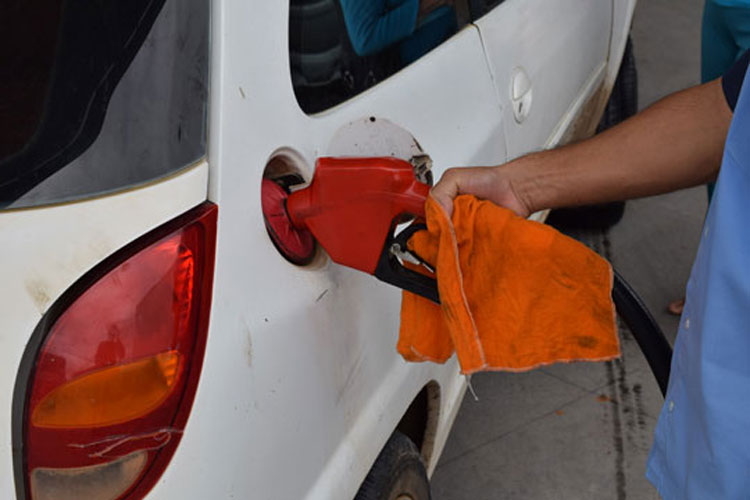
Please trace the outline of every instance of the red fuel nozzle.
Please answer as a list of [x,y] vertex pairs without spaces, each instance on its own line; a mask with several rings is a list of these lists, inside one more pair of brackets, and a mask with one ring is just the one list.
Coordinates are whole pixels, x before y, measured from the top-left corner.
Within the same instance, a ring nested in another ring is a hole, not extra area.
[[334,262],[369,273],[374,274],[396,222],[404,215],[424,216],[424,204],[429,193],[429,186],[416,180],[412,164],[406,161],[390,157],[376,158],[335,158],[325,157],[318,160],[312,182],[308,187],[293,193],[286,200],[287,213],[295,228],[309,230],[328,253]]

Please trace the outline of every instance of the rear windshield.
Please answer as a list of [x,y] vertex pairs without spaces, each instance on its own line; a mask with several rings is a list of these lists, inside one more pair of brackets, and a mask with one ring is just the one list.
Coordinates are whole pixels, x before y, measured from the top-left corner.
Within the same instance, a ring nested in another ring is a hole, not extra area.
[[127,188],[159,178],[192,164],[205,156],[209,17],[208,0],[25,0],[5,2],[0,20],[0,208],[26,207],[81,198]]

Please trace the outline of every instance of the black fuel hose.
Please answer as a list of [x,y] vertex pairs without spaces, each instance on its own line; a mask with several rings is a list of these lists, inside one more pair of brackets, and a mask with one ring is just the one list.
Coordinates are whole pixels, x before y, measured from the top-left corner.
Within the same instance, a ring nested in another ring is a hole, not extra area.
[[641,299],[619,273],[615,270],[612,297],[617,313],[630,330],[644,355],[655,377],[663,395],[666,393],[670,372],[672,353],[672,349],[659,326]]

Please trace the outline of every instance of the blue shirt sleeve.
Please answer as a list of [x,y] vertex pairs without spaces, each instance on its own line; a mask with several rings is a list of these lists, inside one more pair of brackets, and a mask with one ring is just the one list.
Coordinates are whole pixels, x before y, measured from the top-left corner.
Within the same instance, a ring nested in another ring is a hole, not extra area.
[[750,62],[750,50],[744,52],[744,53],[722,77],[722,86],[725,97],[730,108],[734,111],[744,79],[746,73]]
[[341,0],[341,5],[348,34],[353,47],[356,53],[361,56],[374,54],[412,34],[416,26],[419,4],[419,0],[403,0],[399,2],[392,0]]

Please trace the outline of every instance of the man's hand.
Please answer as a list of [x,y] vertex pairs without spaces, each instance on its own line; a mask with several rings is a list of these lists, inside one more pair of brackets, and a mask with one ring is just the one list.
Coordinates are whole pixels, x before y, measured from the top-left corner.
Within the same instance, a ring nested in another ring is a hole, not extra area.
[[453,214],[453,199],[460,194],[471,194],[483,199],[491,201],[497,205],[510,209],[518,215],[527,218],[530,214],[529,207],[518,196],[514,188],[511,178],[509,167],[491,167],[457,168],[449,169],[431,191],[431,195],[445,210],[449,217]]

